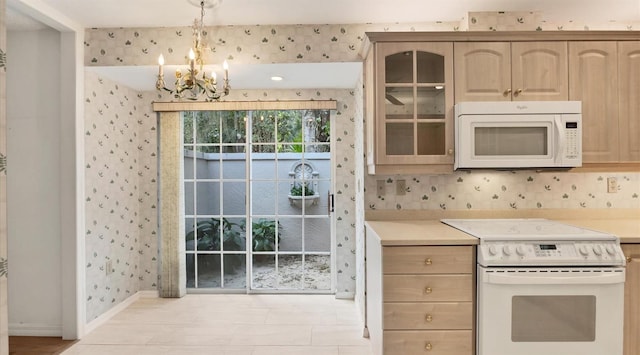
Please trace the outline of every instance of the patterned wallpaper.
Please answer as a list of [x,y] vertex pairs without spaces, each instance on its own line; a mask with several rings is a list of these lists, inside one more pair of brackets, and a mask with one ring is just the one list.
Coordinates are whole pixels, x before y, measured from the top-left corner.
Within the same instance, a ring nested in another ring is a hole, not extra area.
[[150,110],[149,99],[145,100],[144,95],[106,79],[99,77],[91,71],[86,71],[85,84],[85,125],[86,233],[87,321],[91,321],[115,305],[140,290],[154,289],[157,283],[157,218],[155,214],[157,202],[155,116]]
[[[640,208],[640,173],[585,173],[518,171],[463,171],[448,175],[396,176],[375,176],[366,179],[366,195],[365,202],[367,210],[485,210],[546,209],[566,208],[571,209],[596,208]],[[607,193],[607,180],[610,176],[616,178],[618,183],[618,191],[614,193]],[[399,178],[406,181],[406,195],[396,195],[396,182]],[[376,185],[379,180],[385,181],[385,192],[382,196],[376,192]]]
[[7,149],[6,142],[6,63],[6,23],[5,19],[6,13],[5,9],[6,5],[6,0],[0,0],[0,353],[8,353],[8,316],[7,289],[8,285],[7,276],[7,269],[8,265],[7,256],[7,227],[6,174],[6,153]]

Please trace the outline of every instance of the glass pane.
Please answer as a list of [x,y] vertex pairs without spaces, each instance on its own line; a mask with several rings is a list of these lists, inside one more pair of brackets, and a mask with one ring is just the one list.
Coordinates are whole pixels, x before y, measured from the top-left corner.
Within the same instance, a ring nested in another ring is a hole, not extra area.
[[[276,145],[274,144],[260,144],[258,145],[252,145],[252,147],[251,151],[254,153],[275,153],[275,149]],[[255,159],[255,154],[254,157]]]
[[198,278],[198,288],[217,288],[221,287],[221,270],[220,266],[221,256],[217,255],[197,254]]
[[191,251],[195,250],[195,231],[194,233],[195,227],[195,219],[191,218],[186,218],[185,221],[185,247],[186,251]]
[[277,170],[276,171],[277,164],[275,160],[275,156],[272,154],[258,154],[252,154],[252,178],[261,180],[270,179],[275,179]]
[[302,276],[303,272],[302,261],[302,255],[278,255],[278,283],[277,287],[280,289],[302,289]]
[[413,50],[394,54],[385,57],[385,83],[413,83]]
[[246,186],[245,182],[224,182],[223,185],[223,215],[244,215],[246,210],[245,208],[246,198]]
[[275,251],[277,241],[279,244],[279,234],[283,231],[281,224],[272,218],[260,218],[252,220],[252,250],[255,252],[268,252]]
[[279,220],[281,228],[280,232],[280,236],[279,251],[291,251],[302,252],[302,218],[280,218]]
[[304,142],[330,142],[330,111],[322,110],[304,110],[304,117],[305,126],[304,131]]
[[196,195],[197,203],[197,215],[220,215],[220,182],[197,182],[196,187],[197,197]]
[[276,118],[264,111],[255,112],[253,116],[252,129],[252,133],[253,137],[252,142],[255,143],[271,143],[275,142],[275,119]]
[[277,195],[272,195],[273,197],[277,197],[277,201],[278,205],[277,213],[281,215],[299,215],[301,212],[301,206],[299,202],[300,198],[298,197],[300,189],[298,180],[294,185],[294,180],[289,180],[287,181],[283,181],[278,183],[278,188]]
[[444,83],[444,56],[432,53],[420,51],[417,51],[417,83]]
[[253,255],[252,282],[252,288],[258,289],[265,288],[276,288],[276,280],[275,257],[274,255]]
[[242,143],[246,142],[246,122],[244,119],[246,115],[243,111],[222,111],[222,135],[221,139],[222,143]]
[[183,112],[183,142],[186,144],[194,144],[193,125],[194,117],[196,113],[195,112],[191,112],[187,111],[189,112]]
[[196,149],[197,149],[195,162],[196,166],[196,179],[220,179],[220,164],[219,160],[220,156],[217,152],[219,151],[219,146],[197,146]]
[[218,116],[217,112],[206,111],[202,111],[197,114],[195,122],[196,126],[196,132],[195,143],[199,144],[203,144],[220,143],[220,120]]
[[194,177],[194,164],[196,160],[193,158],[194,154],[194,153],[191,149],[191,151],[185,149],[184,154],[184,179],[193,179]]
[[330,222],[329,218],[307,218],[305,221],[304,233],[305,243],[305,251],[326,252],[330,252],[331,247]]
[[195,187],[194,182],[185,182],[184,185],[185,207],[185,215],[194,215],[195,213],[194,198],[194,191]]
[[240,152],[224,154],[224,157],[222,161],[223,168],[222,173],[224,179],[246,179],[246,156],[244,153],[244,147],[225,147],[230,148],[238,149]]
[[324,143],[326,144],[306,144],[305,147],[305,152],[308,153],[327,153],[331,151],[330,148],[330,144],[328,143]]
[[417,87],[417,119],[444,119],[446,110],[445,105],[445,93],[444,86],[440,86],[436,87]]
[[573,296],[513,296],[512,301],[512,311],[511,338],[513,342],[595,342],[596,320],[596,296],[587,296],[575,295]]
[[445,123],[418,123],[418,155],[445,155]]
[[329,290],[331,286],[330,259],[330,255],[305,255],[305,267],[304,288],[308,289]]
[[187,287],[190,288],[194,288],[195,286],[195,255],[193,254],[186,254],[186,269]]
[[[220,218],[209,218],[207,219],[198,219],[197,223],[197,227],[195,231],[197,241],[196,246],[197,250],[202,251],[220,251]],[[188,234],[185,239],[192,239]]]
[[480,156],[509,155],[536,156],[546,156],[548,153],[548,127],[475,127],[473,135],[474,143],[475,155]]
[[223,218],[223,251],[244,251],[246,248],[246,222],[245,218]]
[[414,119],[414,93],[413,88],[387,87],[385,90],[385,109],[386,119]]
[[224,289],[242,289],[246,288],[246,258],[245,254],[224,254],[222,255],[224,266]]
[[276,206],[275,193],[277,184],[274,182],[257,182],[253,181],[251,185],[252,191],[252,199],[251,203],[252,207],[252,211],[254,215],[274,215],[276,212]]
[[303,111],[298,110],[296,111],[278,111],[278,142],[287,143],[299,143],[303,142],[303,119],[302,117]]
[[386,155],[414,155],[414,138],[413,123],[386,123],[386,142],[392,142],[392,144],[386,144]]

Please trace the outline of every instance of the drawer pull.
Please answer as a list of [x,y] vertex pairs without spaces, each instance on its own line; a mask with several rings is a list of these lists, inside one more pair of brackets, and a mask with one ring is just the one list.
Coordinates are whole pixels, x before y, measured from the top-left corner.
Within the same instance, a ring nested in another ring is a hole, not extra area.
[[428,322],[432,322],[433,318],[432,315],[428,314],[425,317],[425,321]]
[[626,261],[627,263],[631,263],[633,261],[632,257],[626,257]]
[[432,265],[432,260],[431,258],[427,258],[426,260],[425,258],[425,265]]
[[426,346],[425,344],[425,350],[427,351],[431,351],[433,347],[431,343],[430,342],[427,342]]
[[427,294],[431,294],[432,292],[432,288],[430,287],[426,287],[425,289],[425,293]]

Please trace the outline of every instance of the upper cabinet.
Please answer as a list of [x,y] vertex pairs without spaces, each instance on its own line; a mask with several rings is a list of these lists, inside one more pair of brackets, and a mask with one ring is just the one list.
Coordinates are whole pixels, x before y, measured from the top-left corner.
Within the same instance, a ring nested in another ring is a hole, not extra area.
[[454,46],[455,60],[455,102],[472,101],[509,101],[568,100],[568,82],[567,41],[533,41],[531,42],[456,42]]
[[374,111],[367,113],[368,139],[368,164],[370,173],[403,173],[452,170],[453,158],[453,129],[452,118],[453,96],[453,44],[449,42],[425,43],[396,43],[386,42],[373,44],[373,52],[366,63],[365,82],[368,87],[366,91],[374,99],[366,101],[369,107],[374,107]]
[[569,43],[569,61],[570,65],[569,78],[569,99],[582,101],[583,139],[583,163],[623,163],[640,161],[640,79],[640,42],[594,41],[583,41]]

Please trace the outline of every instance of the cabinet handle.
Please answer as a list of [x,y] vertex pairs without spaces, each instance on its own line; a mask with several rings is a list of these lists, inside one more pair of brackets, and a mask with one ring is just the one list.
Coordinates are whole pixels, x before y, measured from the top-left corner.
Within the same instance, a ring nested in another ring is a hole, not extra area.
[[431,294],[432,292],[432,288],[430,287],[426,287],[425,289],[425,293],[427,294]]
[[633,258],[631,257],[626,257],[626,261],[627,263],[631,263],[633,260]]
[[514,96],[517,96],[522,93],[523,90],[521,89],[519,89],[515,91]]
[[453,149],[448,149],[448,155],[453,155],[454,151]]
[[430,342],[427,342],[426,346],[425,344],[425,350],[427,351],[431,351],[433,347],[431,343]]
[[508,89],[503,92],[503,96],[505,96],[505,97],[509,95],[509,93],[510,95],[512,90],[510,89]]
[[424,263],[426,264],[424,265],[432,265],[432,259],[430,258],[426,258]]
[[425,321],[428,322],[432,322],[433,318],[432,315],[428,314],[425,317]]

